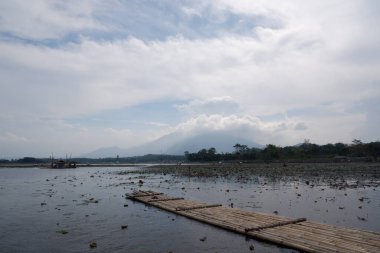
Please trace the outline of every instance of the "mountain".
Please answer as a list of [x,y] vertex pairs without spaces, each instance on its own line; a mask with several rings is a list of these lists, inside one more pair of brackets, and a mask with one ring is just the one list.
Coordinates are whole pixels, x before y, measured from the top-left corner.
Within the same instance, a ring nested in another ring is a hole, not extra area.
[[192,137],[186,138],[183,140],[178,142],[171,146],[167,150],[168,154],[182,154],[186,151],[192,152],[196,152],[203,148],[207,148],[214,147],[217,151],[219,153],[233,152],[234,150],[233,146],[238,143],[250,147],[262,148],[262,146],[250,140],[221,133],[217,133],[212,133],[197,135]]
[[263,146],[247,139],[230,135],[223,132],[214,132],[210,133],[206,133],[197,135],[189,136],[179,133],[174,133],[166,135],[156,140],[136,147],[125,149],[115,147],[101,148],[87,154],[84,154],[83,157],[91,158],[108,157],[115,157],[118,155],[122,157],[138,156],[148,154],[160,154],[183,155],[185,151],[196,152],[203,148],[209,149],[207,148],[213,147],[220,153],[231,152],[234,150],[233,146],[238,143],[250,147],[262,148]]
[[112,146],[114,147],[103,147],[86,154],[81,155],[81,157],[90,158],[96,158],[115,157],[116,157],[118,154],[121,158],[125,152],[126,155],[126,150],[116,146]]

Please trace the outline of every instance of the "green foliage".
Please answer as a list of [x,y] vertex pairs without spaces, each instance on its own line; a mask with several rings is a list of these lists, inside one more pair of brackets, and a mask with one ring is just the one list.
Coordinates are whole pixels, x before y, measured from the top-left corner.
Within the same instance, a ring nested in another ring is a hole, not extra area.
[[200,161],[204,162],[209,161],[218,161],[221,155],[216,153],[216,149],[213,147],[212,147],[207,150],[208,149],[202,149],[200,150],[196,153],[189,153],[187,150],[185,153],[185,158],[189,161]]
[[263,155],[265,160],[267,160],[278,159],[280,156],[281,148],[277,147],[276,146],[272,144],[268,144],[264,150],[262,152]]
[[33,157],[25,157],[16,161],[18,162],[16,163],[40,163],[44,161],[42,159],[38,159]]
[[231,160],[246,160],[250,161],[255,160],[264,160],[268,161],[273,160],[301,159],[328,158],[332,159],[337,156],[342,157],[361,157],[377,159],[380,155],[380,142],[363,143],[359,140],[355,139],[351,145],[340,143],[321,145],[314,144],[307,140],[300,145],[296,146],[279,147],[269,143],[264,149],[250,148],[248,146],[237,143],[233,147],[235,151],[231,153],[217,153],[215,149],[216,148],[202,149],[195,153],[185,152],[185,157],[187,161],[194,162],[230,161]]
[[[149,154],[144,156],[124,157],[120,157],[100,158],[96,159],[90,158],[77,158],[73,159],[76,163],[85,164],[96,164],[119,163],[160,163],[175,162],[179,162],[184,161],[185,157],[181,155],[177,155],[155,154]],[[25,157],[20,159],[12,161],[6,160],[0,160],[0,163],[9,163],[32,164],[37,164],[50,163],[52,159],[48,158],[43,158]]]
[[157,154],[149,154],[141,156],[125,157],[115,157],[94,159],[86,158],[75,158],[75,161],[79,163],[152,163],[173,162],[178,162],[182,161],[186,158],[185,157],[181,155],[177,155]]
[[[204,148],[195,153],[185,152],[184,156],[178,155],[152,154],[141,156],[91,159],[89,158],[75,158],[75,162],[84,164],[89,163],[153,163],[180,162],[186,160],[192,162],[205,162],[228,161],[252,161],[257,160],[264,161],[277,160],[327,158],[332,159],[337,156],[353,159],[377,160],[380,156],[380,141],[365,143],[358,139],[354,139],[351,145],[340,143],[320,145],[310,143],[307,139],[302,145],[281,147],[269,143],[264,149],[252,148],[238,143],[233,146],[235,152],[229,153],[218,153],[214,147]],[[38,164],[50,162],[50,158],[43,158],[26,157],[16,160],[8,160],[4,159],[0,160],[1,164],[13,163]]]

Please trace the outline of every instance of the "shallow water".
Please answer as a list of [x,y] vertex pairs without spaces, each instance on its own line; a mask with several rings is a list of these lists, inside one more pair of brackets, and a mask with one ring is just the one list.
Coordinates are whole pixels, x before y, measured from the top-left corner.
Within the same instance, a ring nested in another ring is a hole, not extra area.
[[[205,178],[192,178],[155,174],[131,174],[119,175],[118,172],[137,169],[133,168],[85,168],[56,170],[32,168],[24,168],[0,169],[0,252],[185,252],[251,252],[249,248],[253,244],[256,252],[298,252],[293,250],[258,241],[151,207],[125,199],[124,194],[137,189],[158,191],[181,197],[213,203],[218,203],[248,210],[270,213],[276,211],[281,215],[297,218],[304,217],[310,220],[343,226],[353,227],[380,232],[380,196],[378,187],[369,187],[334,189],[323,184],[312,187],[300,181],[289,182],[275,181],[263,177],[247,182],[238,182],[232,180]],[[89,249],[90,242],[97,242],[97,248]],[[121,229],[121,225],[128,225],[128,229]],[[140,179],[145,182],[141,185],[137,184]],[[204,241],[199,240],[204,237],[208,238]]]

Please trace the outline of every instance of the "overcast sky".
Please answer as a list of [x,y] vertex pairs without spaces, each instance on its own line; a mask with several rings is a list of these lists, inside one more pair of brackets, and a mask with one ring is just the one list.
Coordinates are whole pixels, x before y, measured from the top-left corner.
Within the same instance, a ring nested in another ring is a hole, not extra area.
[[380,140],[380,0],[324,0],[316,1],[294,0],[182,0],[149,1],[145,0],[56,0],[2,0],[0,7],[0,158],[29,156],[48,157],[53,151],[58,157],[70,152],[74,156],[107,146],[132,147],[155,139],[166,134],[178,132],[190,134],[218,130],[248,138],[261,144],[292,145],[307,139],[314,143],[322,144],[339,142],[350,143],[355,138],[366,142]]

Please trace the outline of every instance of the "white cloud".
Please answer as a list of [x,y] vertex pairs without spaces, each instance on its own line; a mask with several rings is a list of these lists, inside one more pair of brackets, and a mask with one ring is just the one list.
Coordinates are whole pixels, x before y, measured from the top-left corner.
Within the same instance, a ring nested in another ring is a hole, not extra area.
[[[346,105],[359,100],[379,96],[379,91],[373,85],[379,74],[375,67],[358,66],[342,62],[332,61],[331,54],[327,57],[323,48],[298,48],[299,37],[289,38],[286,46],[277,44],[286,36],[279,33],[268,35],[260,41],[253,38],[235,38],[231,37],[192,42],[182,38],[175,38],[162,42],[145,43],[137,39],[100,43],[84,39],[81,44],[68,46],[55,49],[4,43],[0,43],[0,62],[9,66],[0,70],[7,93],[2,93],[2,105],[4,109],[24,111],[29,110],[33,113],[66,116],[85,114],[158,100],[172,99],[193,99],[204,100],[210,97],[224,97],[228,95],[239,101],[243,108],[251,109],[250,113],[254,113],[259,115],[276,113],[295,108],[339,101]],[[8,97],[15,97],[23,101],[24,105],[10,101]],[[66,103],[55,103],[58,97],[63,97]],[[19,67],[23,67],[23,74],[19,74]],[[40,99],[42,93],[47,95]]]
[[131,133],[132,133],[130,129],[117,129],[111,128],[108,128],[104,129],[104,131],[105,133],[119,137],[121,137],[131,135]]
[[157,127],[170,127],[170,125],[165,123],[150,121],[146,122],[144,122],[144,124]]
[[295,130],[299,130],[300,131],[308,129],[307,124],[304,122],[300,122],[298,123],[294,126],[294,127]]
[[[58,44],[54,47],[34,43],[0,40],[0,74],[2,78],[0,98],[0,134],[4,140],[6,133],[16,132],[28,139],[46,138],[45,150],[51,149],[63,139],[67,142],[65,149],[70,149],[77,137],[80,141],[75,149],[102,146],[112,142],[122,143],[141,142],[157,135],[149,133],[139,138],[134,132],[128,133],[129,126],[109,126],[108,131],[93,126],[68,124],[65,118],[95,115],[105,111],[160,101],[190,101],[176,107],[187,113],[180,119],[183,123],[176,126],[160,126],[160,134],[179,129],[190,131],[216,130],[221,129],[254,134],[265,143],[272,142],[285,144],[309,138],[318,142],[349,139],[349,134],[354,134],[359,138],[366,133],[357,129],[366,129],[363,117],[366,113],[351,109],[352,105],[369,100],[380,100],[380,58],[380,35],[377,28],[379,3],[371,1],[250,1],[210,1],[198,8],[194,5],[186,6],[188,15],[202,15],[207,6],[213,5],[213,15],[223,14],[227,10],[236,14],[257,15],[277,22],[282,26],[259,25],[250,33],[217,33],[213,37],[190,39],[180,35],[163,39],[149,41],[133,37],[97,41],[78,32],[87,29],[104,29],[110,24],[98,23],[94,13],[106,3],[95,1],[62,1],[54,2],[38,0],[33,2],[32,7],[21,1],[1,1],[0,6],[0,31],[29,39],[55,39],[74,33],[82,39],[77,43]],[[267,122],[256,116],[268,116],[306,108],[322,108],[326,111],[326,115],[300,115],[295,118]],[[63,119],[53,122],[37,122],[41,118]],[[125,139],[107,138],[118,134]],[[346,122],[349,126],[342,124],[340,120]]]
[[26,142],[29,140],[23,136],[19,135],[9,132],[6,133],[0,136],[0,141],[10,144],[8,143],[21,143]]
[[90,1],[86,0],[82,1],[66,1],[60,0],[56,1],[42,0],[35,0],[31,2],[19,0],[14,0],[10,1],[0,1],[0,31],[11,33],[16,36],[28,39],[59,39],[70,33],[80,31],[86,29],[101,29],[102,27],[92,16],[97,1]]
[[30,148],[31,140],[19,133],[9,132],[3,132],[5,133],[0,132],[0,158],[6,158],[6,159],[18,157],[25,151]]
[[[347,143],[351,143],[352,140],[356,138],[362,139],[363,133],[359,136],[356,131],[361,128],[365,124],[366,118],[364,114],[360,113],[356,113],[354,114],[348,114],[337,116],[316,117],[311,119],[307,130],[302,132],[303,139],[310,139],[312,143],[317,143],[321,144],[341,142]],[[373,139],[368,139],[365,141],[376,141]]]
[[223,97],[215,97],[207,98],[203,100],[197,99],[193,100],[186,104],[176,105],[174,106],[179,110],[191,114],[232,114],[238,112],[239,108],[239,104],[230,97],[228,95]]
[[190,136],[212,132],[224,132],[230,135],[242,138],[254,140],[255,142],[263,144],[272,143],[279,145],[289,144],[293,144],[300,140],[299,136],[296,134],[297,128],[305,123],[293,119],[289,119],[274,121],[264,121],[256,117],[248,115],[221,115],[217,114],[209,115],[202,114],[197,116],[192,117],[171,129],[171,133],[179,133]]
[[288,117],[282,119],[267,121],[269,120],[263,120],[257,117],[245,114],[239,115],[222,115],[218,114],[208,115],[203,114],[191,117],[174,127],[166,130],[165,134],[173,133],[188,136],[193,136],[206,133],[215,132],[223,132],[229,135],[251,140],[264,145],[269,143],[281,146],[294,145],[301,142],[305,139],[310,139],[312,143],[322,144],[339,142],[350,143],[357,134],[357,130],[366,125],[366,115],[356,113],[354,114],[316,115],[310,115],[304,118]]

